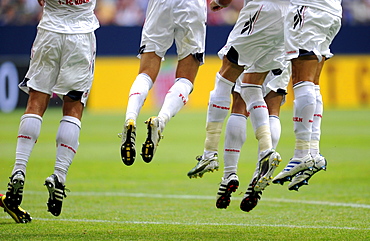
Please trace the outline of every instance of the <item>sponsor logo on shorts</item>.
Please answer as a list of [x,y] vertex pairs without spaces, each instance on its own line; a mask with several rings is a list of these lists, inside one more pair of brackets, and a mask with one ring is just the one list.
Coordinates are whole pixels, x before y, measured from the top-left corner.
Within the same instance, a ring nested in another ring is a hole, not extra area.
[[295,50],[291,51],[287,51],[286,54],[293,54],[298,52]]
[[298,25],[301,26],[302,26],[304,22],[304,12],[306,8],[305,6],[301,6],[299,7],[301,8],[297,9],[297,13],[294,15],[293,28],[294,30]]
[[261,7],[257,12],[250,16],[248,21],[245,23],[243,28],[241,32],[241,34],[244,34],[246,31],[248,36],[249,35],[253,32],[254,28],[254,26],[263,7],[262,5]]

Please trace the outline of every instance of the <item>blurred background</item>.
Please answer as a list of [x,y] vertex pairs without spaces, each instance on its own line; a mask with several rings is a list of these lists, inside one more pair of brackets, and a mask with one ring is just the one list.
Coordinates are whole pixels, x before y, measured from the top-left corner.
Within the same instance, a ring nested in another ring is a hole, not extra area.
[[[136,57],[140,42],[141,30],[144,20],[148,0],[98,0],[96,10],[101,26],[96,32],[97,40],[97,54],[95,70],[95,79],[88,103],[88,110],[99,112],[104,111],[123,112],[127,103],[127,98],[129,89],[138,72],[139,61]],[[331,49],[335,56],[327,62],[322,75],[321,85],[323,92],[325,106],[329,108],[361,108],[370,106],[370,0],[343,0],[343,11],[342,28],[333,43]],[[30,50],[36,33],[36,27],[42,13],[42,9],[38,4],[37,0],[0,0],[0,112],[11,112],[16,108],[25,107],[27,96],[18,90],[17,85],[23,78],[28,68]],[[208,101],[209,91],[213,89],[214,77],[220,66],[221,62],[216,55],[218,50],[223,46],[243,4],[243,0],[234,0],[230,6],[216,13],[208,11],[206,53],[205,65],[201,66],[195,85],[194,90],[186,107],[192,109],[205,109]],[[147,100],[144,109],[150,109],[157,108],[162,102],[165,94],[174,81],[174,71],[176,67],[176,51],[174,45],[168,52],[157,81]],[[289,91],[288,100],[284,108],[292,108],[292,91]],[[62,105],[60,101],[55,95],[50,102],[52,106]]]
[[[143,25],[148,0],[98,0],[97,2],[96,13],[102,26],[110,25],[121,26],[139,26]],[[42,10],[38,4],[37,0],[0,0],[0,25],[5,26],[36,25],[42,13]],[[370,26],[370,0],[342,0],[343,10],[343,26],[365,25]],[[236,0],[232,2],[228,8],[224,9],[218,14],[215,14],[209,11],[208,20],[208,25],[214,26],[221,25],[233,25],[243,4],[243,0]]]

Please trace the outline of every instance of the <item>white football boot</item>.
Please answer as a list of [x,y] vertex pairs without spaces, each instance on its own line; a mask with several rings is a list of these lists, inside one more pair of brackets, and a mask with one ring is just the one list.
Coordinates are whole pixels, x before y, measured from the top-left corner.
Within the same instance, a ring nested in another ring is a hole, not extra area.
[[253,189],[257,192],[264,190],[267,186],[271,184],[272,178],[273,173],[278,166],[281,161],[281,158],[279,153],[272,149],[268,149],[270,150],[266,150],[261,154],[262,158],[259,161],[258,166],[258,170],[257,181]]
[[229,205],[232,192],[235,192],[239,186],[239,181],[238,176],[234,173],[229,175],[227,179],[222,178],[222,179],[216,198],[216,207],[220,209],[226,209]]
[[189,178],[193,178],[202,177],[204,173],[209,172],[218,171],[219,168],[218,157],[217,153],[215,153],[212,158],[203,158],[203,156],[197,156],[196,159],[198,162],[195,167],[190,170],[187,174]]
[[291,182],[288,186],[288,189],[298,191],[299,188],[303,185],[308,185],[308,180],[316,173],[322,170],[326,171],[327,163],[326,158],[319,154],[315,156],[314,161],[314,165],[312,169],[307,169],[296,174],[293,178]]
[[285,168],[271,181],[275,184],[279,184],[283,185],[285,181],[291,181],[293,176],[295,176],[298,172],[306,170],[312,170],[314,165],[314,160],[310,154],[307,154],[305,157],[301,158],[292,158]]
[[134,120],[132,119],[128,119],[125,123],[122,134],[118,136],[122,138],[121,148],[120,153],[121,151],[121,158],[124,164],[128,166],[132,165],[134,163],[136,155],[135,145],[136,133],[136,124]]
[[163,121],[158,117],[150,117],[146,122],[145,120],[145,124],[147,124],[147,138],[145,142],[143,143],[142,147],[142,151],[141,155],[143,160],[147,163],[151,162],[153,157],[155,153],[159,142],[163,137],[161,134],[163,130]]

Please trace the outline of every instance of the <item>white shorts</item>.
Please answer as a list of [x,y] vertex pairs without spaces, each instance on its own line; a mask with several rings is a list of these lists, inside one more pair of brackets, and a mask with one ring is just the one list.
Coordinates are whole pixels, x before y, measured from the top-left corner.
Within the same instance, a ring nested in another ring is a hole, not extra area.
[[91,87],[93,79],[96,48],[96,41],[94,33],[80,34],[62,34],[49,31],[39,28],[34,42],[32,47],[30,65],[24,80],[19,85],[20,89],[28,93],[30,88],[51,95],[55,93],[61,98],[71,91],[75,91],[82,92],[81,102],[85,104],[87,100]]
[[285,35],[285,51],[288,60],[293,59],[303,54],[307,54],[307,52],[311,52],[316,55],[320,63],[323,55],[327,58],[329,58],[333,56],[329,48],[334,38],[340,30],[341,24],[341,18],[319,9],[305,6],[300,6],[291,4],[287,16],[284,29]]
[[150,0],[148,6],[146,17],[142,32],[140,54],[146,52],[154,52],[161,58],[165,57],[166,51],[172,46],[174,39],[176,46],[179,61],[191,54],[195,55],[200,61],[202,65],[204,61],[203,57],[205,49],[206,23],[207,9],[206,0]]
[[278,58],[282,56],[284,52],[284,43],[283,22],[285,15],[289,5],[289,2],[276,0],[269,1],[265,0],[255,0],[248,3],[241,11],[238,19],[233,29],[229,35],[226,45],[220,50],[218,54],[221,59],[228,53],[232,46],[238,53],[238,65],[243,66],[247,69],[254,65],[255,71],[260,73],[274,69],[283,68],[281,62]]
[[[268,73],[262,86],[262,90],[264,98],[268,93],[272,91],[283,94],[284,96],[282,103],[283,105],[285,102],[285,96],[287,93],[287,87],[289,83],[291,75],[291,65],[290,61],[285,61],[285,66],[282,70],[278,69],[271,71]],[[244,74],[240,75],[236,82],[234,87],[234,91],[240,94],[243,75]],[[246,71],[244,72],[247,73],[251,73],[255,72],[252,65],[252,67]],[[281,72],[278,71],[280,70]]]

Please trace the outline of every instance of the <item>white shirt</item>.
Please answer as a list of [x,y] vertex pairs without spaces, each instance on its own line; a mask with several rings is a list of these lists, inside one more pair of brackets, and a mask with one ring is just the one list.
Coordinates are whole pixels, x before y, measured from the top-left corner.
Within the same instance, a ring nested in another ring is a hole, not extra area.
[[43,15],[39,23],[38,27],[44,29],[55,32],[68,34],[85,33],[89,33],[94,31],[99,27],[99,23],[94,13],[95,6],[96,4],[96,0],[46,0],[45,7],[44,5]]
[[342,17],[342,8],[341,4],[342,0],[291,0],[291,3],[296,5],[307,6],[320,9],[324,11],[328,12],[339,17]]

